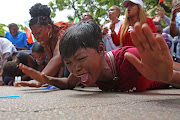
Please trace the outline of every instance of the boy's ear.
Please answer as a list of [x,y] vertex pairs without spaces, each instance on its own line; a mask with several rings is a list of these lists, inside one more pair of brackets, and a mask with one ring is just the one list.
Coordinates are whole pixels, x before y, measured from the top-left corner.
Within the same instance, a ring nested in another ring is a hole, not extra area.
[[101,56],[104,56],[104,50],[105,52],[104,43],[100,42],[98,47],[99,53]]

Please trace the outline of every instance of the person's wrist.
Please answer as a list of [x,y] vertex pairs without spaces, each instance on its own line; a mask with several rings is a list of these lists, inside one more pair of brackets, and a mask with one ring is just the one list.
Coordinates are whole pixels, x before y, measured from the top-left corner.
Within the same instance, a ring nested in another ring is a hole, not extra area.
[[171,19],[170,24],[174,25],[172,24],[176,25],[176,21],[172,21]]
[[173,16],[172,14],[171,21],[175,21],[176,16]]

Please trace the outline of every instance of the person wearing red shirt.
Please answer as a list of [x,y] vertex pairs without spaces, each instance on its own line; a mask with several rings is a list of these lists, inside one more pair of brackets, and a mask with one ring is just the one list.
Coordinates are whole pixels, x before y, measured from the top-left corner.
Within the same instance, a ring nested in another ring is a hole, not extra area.
[[[126,92],[143,91],[149,89],[167,88],[169,84],[176,85],[180,85],[178,80],[174,81],[172,77],[173,71],[173,62],[169,52],[168,53],[168,48],[163,38],[159,36],[154,36],[146,24],[141,29],[141,26],[137,24],[134,26],[134,30],[130,33],[134,40],[136,40],[135,44],[137,48],[129,46],[127,46],[111,51],[114,57],[114,65],[109,62],[109,57],[105,56],[109,53],[104,52],[104,45],[102,41],[102,35],[101,30],[97,24],[93,21],[81,21],[74,25],[69,28],[64,34],[61,40],[60,46],[60,51],[62,58],[70,72],[69,78],[60,78],[48,76],[42,73],[40,73],[24,65],[20,64],[19,67],[24,73],[33,75],[33,79],[47,83],[62,89],[73,89],[80,82],[86,86],[94,86],[95,84],[102,90],[117,90],[122,92]],[[113,69],[114,67],[118,74],[114,74]]]
[[154,23],[151,18],[149,18],[147,17],[145,12],[143,8],[143,2],[140,0],[126,0],[123,2],[123,6],[126,7],[125,15],[125,19],[119,30],[118,34],[117,35],[114,31],[114,23],[112,23],[110,28],[111,30],[111,36],[113,41],[116,46],[134,46],[133,42],[132,41],[132,37],[131,39],[130,33],[133,28],[133,27],[136,22],[140,22],[142,24],[147,23],[151,29],[153,33],[156,33],[156,29]]

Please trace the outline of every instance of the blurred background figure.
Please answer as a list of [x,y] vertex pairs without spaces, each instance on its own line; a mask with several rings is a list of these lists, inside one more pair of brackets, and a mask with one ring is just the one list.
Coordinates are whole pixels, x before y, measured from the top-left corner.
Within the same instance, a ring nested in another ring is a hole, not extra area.
[[45,67],[49,61],[49,60],[45,54],[44,47],[38,42],[34,44],[32,48],[32,54],[38,66],[37,69],[38,71],[42,71]]
[[28,66],[29,67],[36,69],[37,67],[37,65],[34,59],[31,54],[31,51],[29,50],[20,50],[22,51],[15,52],[12,54],[7,58],[8,62],[7,61],[3,67],[3,80],[6,85],[8,85],[12,86],[16,76],[21,76],[21,81],[27,81],[31,80],[31,78],[23,73],[18,67],[19,63],[21,63]]
[[143,4],[142,0],[125,0],[122,5],[125,7],[126,7],[125,16],[125,18],[123,24],[122,24],[118,33],[117,35],[114,31],[115,26],[116,25],[112,23],[110,28],[111,30],[111,36],[113,41],[116,46],[134,46],[134,43],[132,41],[132,37],[131,39],[130,33],[133,29],[133,25],[134,26],[136,22],[140,22],[142,24],[147,23],[151,29],[153,33],[156,33],[156,29],[154,23],[151,18],[147,17],[144,8],[143,9],[144,3]]
[[106,51],[110,51],[114,49],[121,47],[119,46],[114,45],[114,44],[111,37],[111,33],[110,26],[112,23],[115,24],[114,32],[116,32],[116,34],[117,34],[119,30],[121,25],[123,22],[123,20],[119,20],[119,15],[120,17],[121,12],[119,7],[115,5],[114,5],[110,7],[108,13],[109,20],[107,21],[110,21],[106,24],[102,26],[103,42],[104,40],[105,46]]
[[17,51],[13,44],[8,40],[6,38],[0,37],[0,85],[3,85],[2,76],[3,78],[3,69],[4,65],[7,61],[7,57],[14,52],[16,52]]
[[9,32],[6,32],[5,37],[6,38],[10,41],[11,41],[14,46],[15,46],[17,50],[28,50],[29,49],[27,43],[27,37],[25,32],[19,31],[19,29],[17,25],[18,24],[12,23],[8,25],[9,29]]
[[155,24],[156,29],[157,33],[158,34],[162,35],[162,36],[165,40],[167,44],[170,51],[171,56],[174,58],[175,57],[174,54],[174,42],[170,34],[164,33],[163,30],[162,26],[160,22],[154,22]]
[[93,20],[93,17],[90,13],[86,12],[84,13],[83,14],[81,18],[81,21]]

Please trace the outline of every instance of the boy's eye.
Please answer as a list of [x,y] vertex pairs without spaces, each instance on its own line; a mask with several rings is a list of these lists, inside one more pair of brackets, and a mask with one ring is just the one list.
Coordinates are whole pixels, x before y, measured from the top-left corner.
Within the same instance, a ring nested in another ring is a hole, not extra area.
[[69,65],[73,62],[66,62],[66,65]]
[[77,60],[79,61],[84,60],[86,57],[82,57]]

